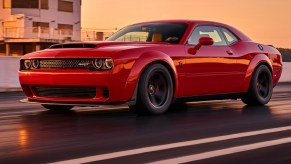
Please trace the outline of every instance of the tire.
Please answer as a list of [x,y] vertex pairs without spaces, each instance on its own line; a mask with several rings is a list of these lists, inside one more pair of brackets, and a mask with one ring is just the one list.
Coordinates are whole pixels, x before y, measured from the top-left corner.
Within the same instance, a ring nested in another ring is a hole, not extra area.
[[269,102],[272,96],[273,90],[273,84],[272,75],[270,70],[267,66],[263,65],[259,65],[261,66],[258,66],[254,73],[252,77],[248,91],[248,92],[243,95],[241,99],[245,104],[253,106],[265,105],[266,104]]
[[172,102],[173,98],[173,81],[171,76],[167,68],[161,64],[153,64],[149,66],[148,67],[142,74],[139,81],[137,97],[137,101],[136,105],[132,106],[129,106],[130,109],[139,114],[145,115],[146,114],[162,114],[166,112],[170,106]]
[[43,107],[52,111],[67,111],[73,108],[75,106],[63,105],[48,105],[42,104]]

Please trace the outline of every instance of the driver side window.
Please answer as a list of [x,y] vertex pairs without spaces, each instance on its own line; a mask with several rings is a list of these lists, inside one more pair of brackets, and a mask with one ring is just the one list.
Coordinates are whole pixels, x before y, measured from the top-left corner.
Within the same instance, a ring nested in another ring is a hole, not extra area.
[[214,46],[226,46],[227,44],[223,36],[220,31],[219,27],[211,26],[199,26],[197,27],[196,27],[189,38],[187,43],[190,45],[197,45],[200,38],[203,37],[211,37],[214,41]]

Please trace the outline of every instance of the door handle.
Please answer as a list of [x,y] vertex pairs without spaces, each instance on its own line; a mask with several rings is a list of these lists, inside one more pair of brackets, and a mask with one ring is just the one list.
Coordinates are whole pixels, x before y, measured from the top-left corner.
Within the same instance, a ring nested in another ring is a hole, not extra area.
[[229,50],[226,51],[228,55],[233,55],[233,51]]

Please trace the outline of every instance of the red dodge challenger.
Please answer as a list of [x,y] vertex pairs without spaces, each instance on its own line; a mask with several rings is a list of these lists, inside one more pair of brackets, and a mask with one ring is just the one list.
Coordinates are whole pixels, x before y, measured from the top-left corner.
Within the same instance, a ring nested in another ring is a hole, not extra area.
[[274,47],[257,43],[233,27],[221,23],[206,21],[178,20],[166,20],[141,23],[131,25],[122,29],[103,42],[79,42],[53,45],[49,49],[24,55],[20,62],[19,78],[23,90],[27,97],[23,102],[38,103],[49,110],[68,110],[76,106],[89,106],[103,104],[128,104],[131,109],[140,114],[161,114],[167,111],[173,103],[208,100],[235,99],[241,99],[246,105],[263,105],[269,102],[272,96],[273,87],[277,84],[282,72],[282,61],[281,54]]

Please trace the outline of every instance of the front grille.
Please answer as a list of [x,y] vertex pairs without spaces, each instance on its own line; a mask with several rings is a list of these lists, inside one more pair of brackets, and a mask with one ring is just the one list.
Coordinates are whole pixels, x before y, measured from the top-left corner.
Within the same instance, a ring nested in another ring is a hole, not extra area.
[[47,97],[72,98],[92,98],[96,97],[96,88],[94,87],[33,87],[34,93],[35,91],[36,96],[43,97]]
[[93,59],[60,59],[62,60],[56,59],[42,59],[41,61],[40,59],[40,64],[39,69],[89,69],[87,68],[93,65]]

